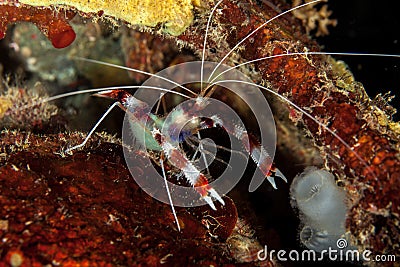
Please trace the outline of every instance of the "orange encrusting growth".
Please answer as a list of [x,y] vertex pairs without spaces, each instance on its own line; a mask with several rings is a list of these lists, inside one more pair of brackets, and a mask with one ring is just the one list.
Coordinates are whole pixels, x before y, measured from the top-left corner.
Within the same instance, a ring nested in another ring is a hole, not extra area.
[[0,39],[4,38],[8,24],[21,21],[34,23],[39,28],[41,32],[49,38],[55,48],[63,48],[69,46],[75,39],[76,35],[72,27],[69,25],[68,20],[72,18],[76,12],[59,10],[58,13],[49,7],[34,7],[27,5],[18,3],[18,5],[10,3],[12,4],[0,4]]

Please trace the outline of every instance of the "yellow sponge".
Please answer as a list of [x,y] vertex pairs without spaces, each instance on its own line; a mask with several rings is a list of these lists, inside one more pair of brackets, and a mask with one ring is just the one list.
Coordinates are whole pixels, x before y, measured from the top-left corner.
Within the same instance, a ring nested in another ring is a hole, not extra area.
[[120,19],[134,25],[141,25],[153,27],[160,23],[165,24],[165,31],[172,35],[179,35],[190,25],[193,20],[193,5],[197,5],[199,4],[198,0],[163,0],[159,1],[155,0],[67,0],[20,0],[20,2],[30,5],[37,6],[69,6],[74,7],[78,10],[87,13],[97,13],[101,12],[105,15]]

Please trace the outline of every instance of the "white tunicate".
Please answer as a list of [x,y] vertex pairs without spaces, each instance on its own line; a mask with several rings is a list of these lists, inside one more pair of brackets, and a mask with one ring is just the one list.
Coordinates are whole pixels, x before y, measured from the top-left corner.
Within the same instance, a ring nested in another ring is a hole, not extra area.
[[334,245],[336,241],[345,231],[345,223],[347,208],[345,201],[346,197],[346,192],[335,184],[334,177],[332,174],[324,170],[320,170],[314,167],[309,167],[301,174],[296,176],[291,185],[291,196],[294,201],[294,205],[300,210],[301,214],[300,218],[305,226],[300,234],[300,239],[308,248],[320,251]]
[[305,225],[307,226],[304,226],[300,233],[300,239],[301,241],[307,248],[320,252],[323,250],[325,250],[330,247],[335,249],[337,241],[341,236],[342,235],[334,235],[330,234],[325,230],[323,231],[319,231],[310,227],[310,226]]

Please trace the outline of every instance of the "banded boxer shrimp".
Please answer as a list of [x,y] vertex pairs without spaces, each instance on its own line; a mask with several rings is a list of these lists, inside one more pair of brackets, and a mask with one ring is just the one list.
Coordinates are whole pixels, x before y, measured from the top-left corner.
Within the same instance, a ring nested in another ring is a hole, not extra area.
[[[208,186],[208,182],[206,178],[191,162],[185,155],[179,147],[178,143],[169,142],[170,136],[165,136],[159,126],[158,128],[153,125],[160,125],[159,118],[145,111],[146,119],[152,120],[152,126],[145,125],[140,127],[146,130],[149,140],[154,144],[147,144],[144,148],[164,153],[164,160],[160,156],[158,164],[162,169],[164,181],[166,181],[166,175],[164,167],[165,161],[167,160],[180,169],[192,185],[205,189],[204,191],[198,192],[209,206],[215,210],[213,200],[217,199],[223,205],[223,200],[218,192],[213,188]],[[193,128],[185,128],[185,133],[172,141],[180,141],[180,139],[194,134],[198,134],[200,130],[210,127],[219,127],[224,128],[229,133],[239,138],[243,143],[253,143],[252,146],[244,144],[245,150],[249,153],[273,186],[275,187],[274,176],[285,179],[284,175],[274,167],[268,153],[254,140],[245,140],[252,138],[241,127],[237,127],[233,124],[221,121],[222,118],[216,116],[209,119],[201,118]],[[119,106],[127,111],[129,106],[133,103],[138,106],[145,108],[147,104],[122,90],[132,88],[127,86],[125,87],[96,89],[90,92],[89,90],[56,96],[48,99],[48,101],[65,97],[70,95],[91,92],[98,92],[96,96],[108,97],[118,100],[107,111],[101,119],[96,124],[90,132],[84,142],[68,149],[67,153],[84,146],[86,142],[94,132],[105,116],[109,114],[114,107]],[[187,88],[183,88],[179,85],[175,83],[175,87],[180,87],[186,92],[196,96],[196,101],[192,105],[200,104],[197,108],[197,112],[204,108],[202,98],[209,98],[214,90],[219,90],[214,85],[226,83],[233,83],[238,82],[233,80],[212,80],[208,81],[203,78],[203,67],[201,67],[201,89],[203,89],[203,80],[207,81],[207,85],[199,95]],[[314,120],[315,122],[344,143],[349,150],[353,149],[347,144],[337,135],[326,126],[313,117],[308,113],[284,97],[278,94],[266,87],[258,86],[258,87],[271,93],[285,102],[291,105],[302,113]],[[172,90],[160,87],[143,85],[136,88],[139,88],[160,91],[179,95],[184,98],[191,99],[188,95]],[[188,121],[193,121],[194,115],[189,112],[189,109],[184,110],[174,109],[175,115],[182,112]],[[284,56],[329,54],[330,53],[303,52],[277,55],[274,56]],[[93,60],[85,59],[79,59],[87,62],[96,63],[126,69],[127,68]],[[171,195],[166,186],[170,204],[174,214],[176,222],[178,222],[174,208],[174,203],[171,199]],[[254,85],[250,82],[242,81],[242,84],[249,86]],[[222,75],[224,71],[229,72],[233,67],[216,74]],[[197,178],[191,179],[193,173],[196,173]],[[264,58],[257,60],[267,60],[272,57]],[[144,114],[135,114],[136,118]],[[338,55],[343,55],[346,53],[334,53]],[[222,62],[221,62],[214,68],[218,68]],[[253,189],[257,187],[257,185],[253,185]],[[132,71],[139,71],[137,70],[128,69]],[[204,65],[204,55],[202,62]],[[217,4],[213,10],[216,10]],[[370,56],[371,54],[362,54]],[[209,76],[212,77],[214,72]],[[357,157],[362,160],[360,156]]]

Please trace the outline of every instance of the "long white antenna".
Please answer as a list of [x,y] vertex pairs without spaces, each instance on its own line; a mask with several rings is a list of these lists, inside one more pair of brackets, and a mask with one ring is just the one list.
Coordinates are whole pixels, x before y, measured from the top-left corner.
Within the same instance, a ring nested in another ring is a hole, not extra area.
[[268,56],[248,61],[229,68],[223,71],[210,81],[211,84],[210,87],[212,86],[214,81],[219,77],[225,73],[242,66],[260,61],[270,59],[281,57],[287,57],[299,55],[328,55],[335,56],[333,55],[340,56],[370,56],[385,57],[400,58],[400,55],[393,54],[389,54],[367,53],[345,52],[294,52],[292,53],[285,53]]
[[190,99],[190,97],[183,94],[182,93],[167,89],[158,87],[150,86],[115,86],[113,87],[108,87],[89,89],[70,92],[65,93],[45,98],[40,101],[28,104],[22,106],[17,108],[16,110],[23,110],[44,103],[71,96],[76,95],[88,93],[96,93],[104,91],[114,90],[125,89],[143,89],[141,88],[152,90],[156,90],[164,92],[171,93],[181,96],[185,98]]
[[218,68],[233,51],[238,47],[251,36],[262,28],[269,23],[274,20],[288,13],[306,6],[315,4],[316,3],[326,1],[324,0],[315,0],[310,2],[294,7],[275,16],[264,23],[254,30],[249,34],[245,37],[232,48],[222,59],[213,70],[209,77],[208,82]]
[[372,174],[374,178],[378,179],[374,172],[371,169],[365,160],[361,158],[359,154],[355,152],[353,148],[337,134],[324,124],[320,122],[310,114],[300,107],[288,99],[269,88],[249,82],[236,80],[221,80],[223,81],[218,81],[214,84],[225,83],[229,83],[233,82],[251,85],[252,86],[256,86],[273,94],[288,103],[296,109],[298,110],[308,117],[313,121],[322,127],[340,141],[348,150],[352,152],[361,163],[367,168],[368,172]]
[[163,80],[169,82],[174,85],[181,88],[186,91],[194,95],[195,96],[197,96],[197,94],[189,89],[176,82],[162,76],[159,76],[159,75],[147,72],[136,69],[131,68],[110,63],[100,61],[92,59],[90,59],[79,57],[73,57],[73,59],[79,60],[87,62],[94,63],[98,64],[112,67],[127,70],[133,72],[138,72],[136,73],[144,74],[149,76],[158,78]]
[[220,0],[214,7],[212,10],[208,19],[205,35],[204,40],[202,54],[201,71],[200,76],[201,90],[202,92],[203,86],[204,66],[205,55],[205,51],[207,42],[208,32],[211,21],[211,19],[215,11],[219,4],[223,2],[223,0]]

